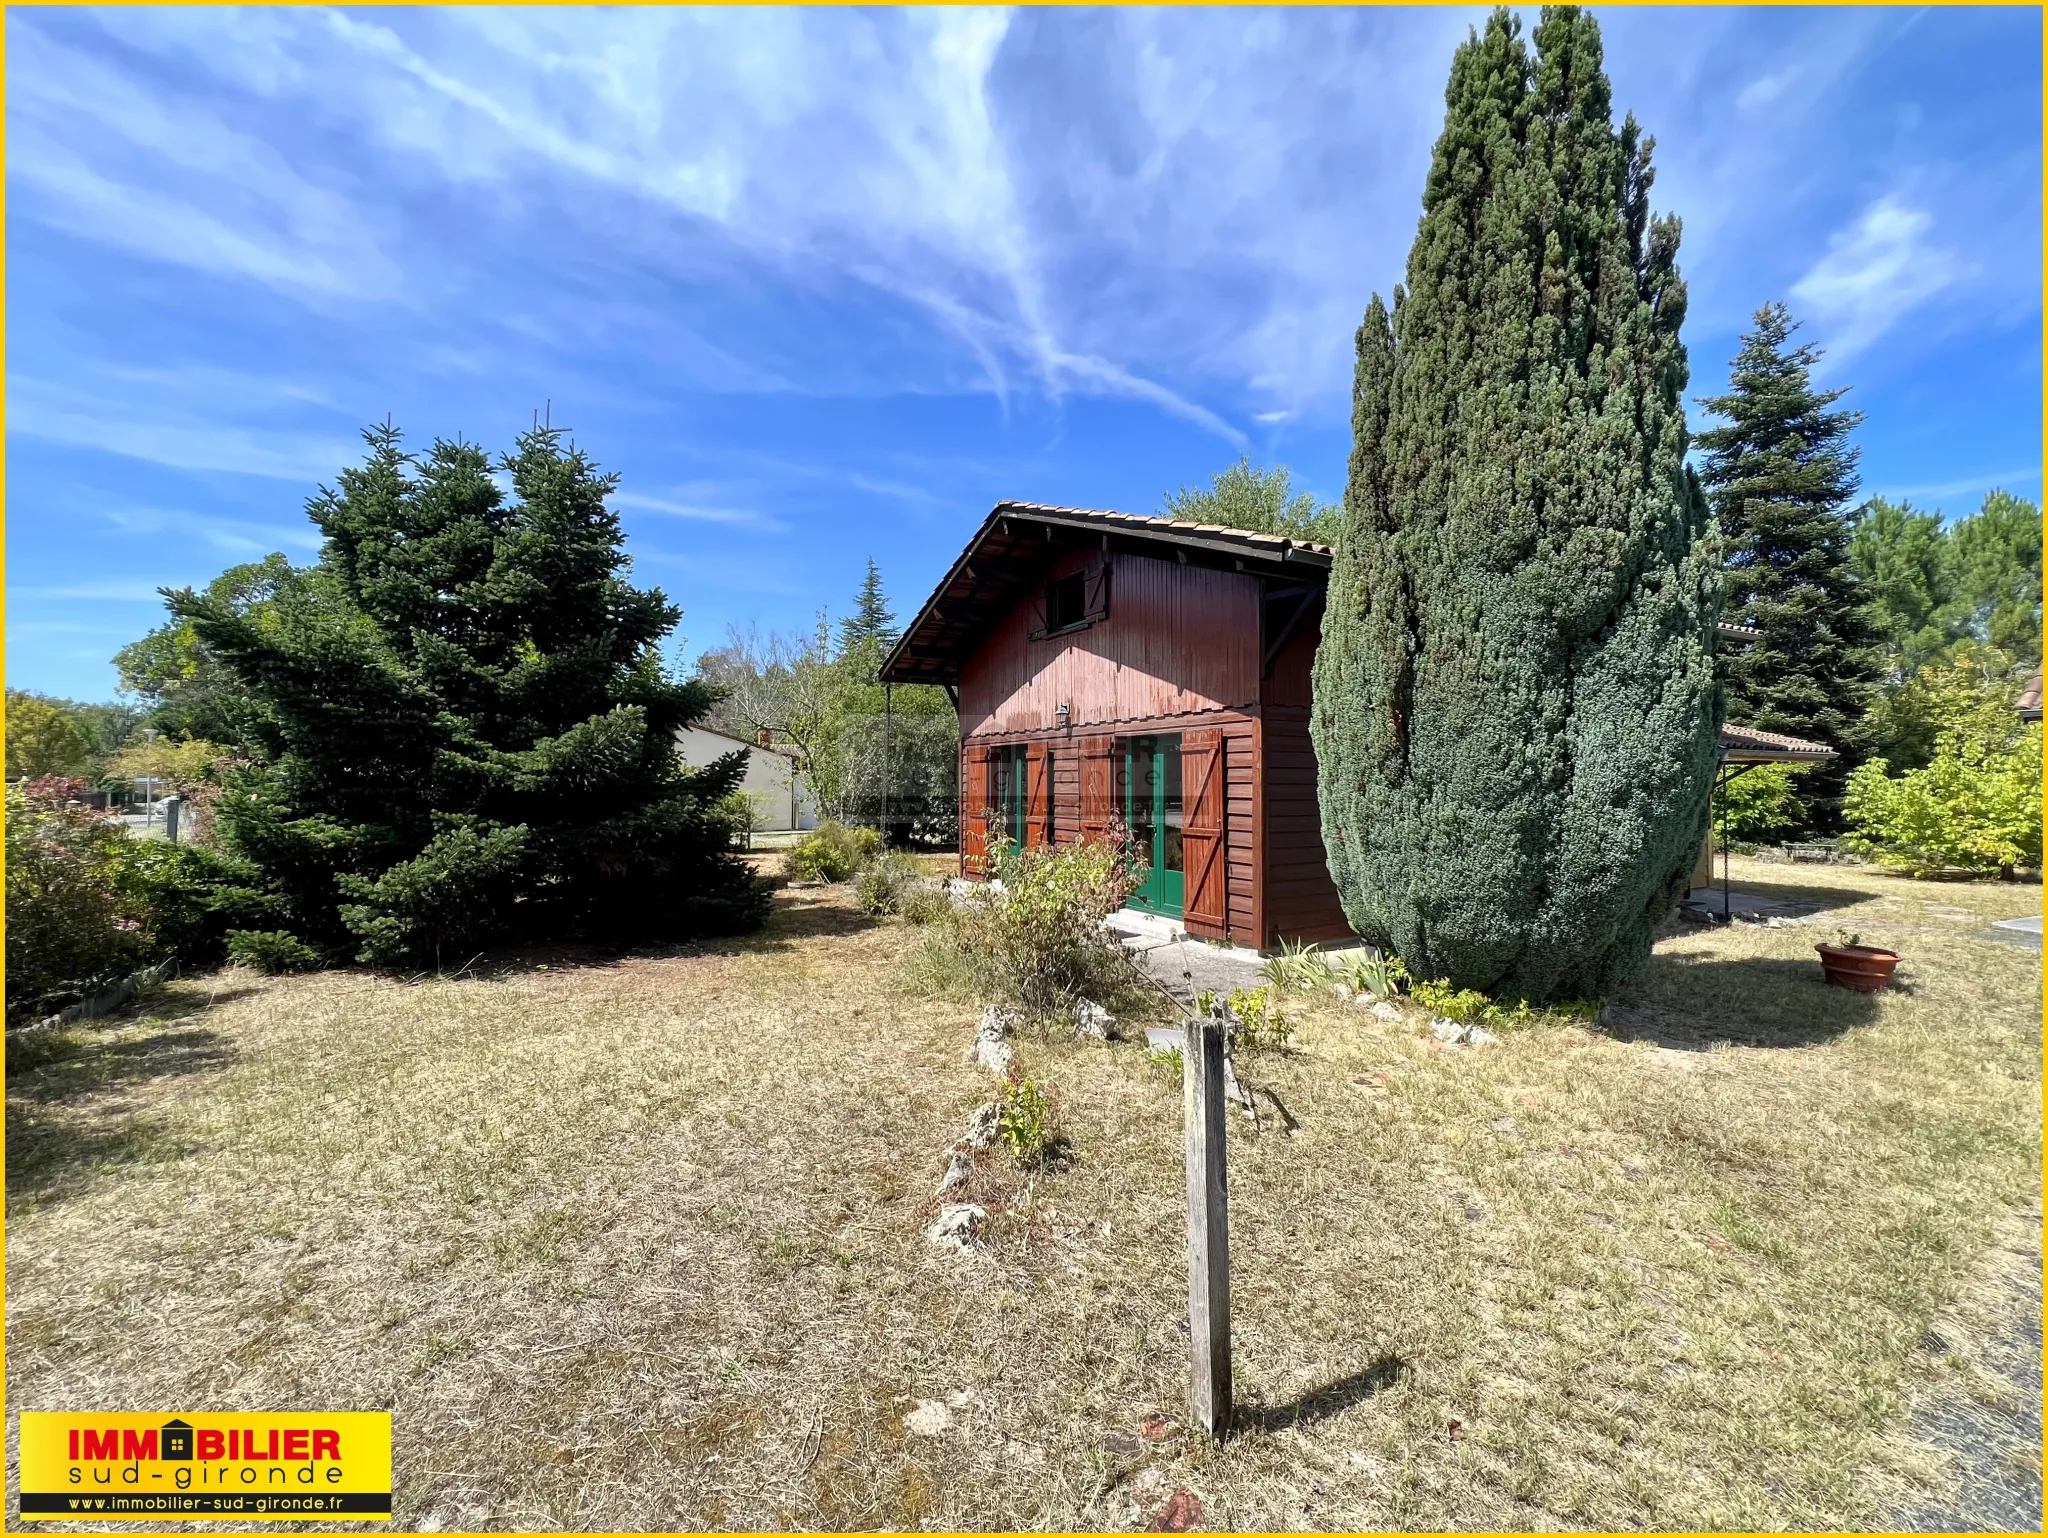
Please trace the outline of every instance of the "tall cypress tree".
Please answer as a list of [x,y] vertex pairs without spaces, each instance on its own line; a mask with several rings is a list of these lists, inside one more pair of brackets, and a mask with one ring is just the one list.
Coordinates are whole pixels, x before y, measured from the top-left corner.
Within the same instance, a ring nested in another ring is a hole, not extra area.
[[1821,354],[1812,344],[1791,344],[1797,325],[1782,302],[1761,306],[1732,364],[1729,393],[1700,401],[1725,423],[1697,435],[1705,454],[1702,472],[1726,551],[1725,600],[1730,617],[1758,629],[1762,636],[1749,646],[1730,648],[1722,660],[1727,717],[1743,724],[1822,742],[1838,751],[1838,759],[1809,773],[1803,799],[1808,827],[1825,831],[1836,823],[1842,783],[1866,750],[1865,715],[1882,662],[1881,641],[1851,558],[1858,452],[1848,439],[1862,414],[1833,408],[1847,389],[1815,390],[1810,375]]
[[680,762],[675,734],[711,707],[711,689],[667,675],[657,647],[681,614],[661,593],[627,584],[620,523],[605,501],[616,483],[548,427],[525,434],[497,467],[510,478],[515,499],[506,499],[481,448],[442,441],[416,463],[389,426],[368,431],[369,457],[307,508],[326,538],[317,566],[283,573],[258,609],[185,589],[170,605],[249,699],[244,744],[258,762],[234,778],[215,815],[218,836],[261,871],[293,930],[329,953],[375,962],[450,960],[457,949],[529,940],[627,941],[753,927],[767,905],[715,807],[743,773],[743,753],[695,771]]
[[1398,950],[1417,974],[1530,999],[1600,995],[1644,964],[1654,928],[1681,895],[1704,830],[1716,730],[1712,651],[1719,582],[1703,496],[1686,466],[1684,288],[1675,267],[1678,221],[1650,216],[1651,148],[1632,118],[1616,131],[1594,18],[1569,7],[1544,10],[1530,56],[1516,18],[1500,10],[1455,53],[1417,238],[1391,312],[1375,295],[1357,335],[1353,459],[1316,671],[1313,725],[1326,851],[1350,922],[1365,937]]

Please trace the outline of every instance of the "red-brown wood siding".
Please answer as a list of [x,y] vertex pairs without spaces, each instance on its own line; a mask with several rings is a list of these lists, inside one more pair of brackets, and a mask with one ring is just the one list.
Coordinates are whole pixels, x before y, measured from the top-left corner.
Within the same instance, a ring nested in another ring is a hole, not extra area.
[[1052,797],[1054,842],[1061,846],[1072,845],[1080,840],[1082,829],[1081,755],[1077,744],[1061,741],[1053,747],[1053,792]]
[[962,753],[961,786],[961,871],[964,876],[977,877],[983,873],[988,840],[988,750],[979,746],[965,746]]
[[1098,727],[1255,708],[1260,693],[1259,584],[1255,577],[1144,557],[1076,549],[1049,558],[1046,580],[1108,560],[1107,617],[1086,628],[1034,641],[1028,635],[1040,623],[1038,599],[1030,597],[993,621],[987,639],[961,669],[959,709],[963,735],[973,738],[1057,730],[1059,704],[1070,705],[1069,728],[1077,733]]
[[1256,772],[1257,741],[1255,721],[1225,735],[1226,848],[1230,939],[1240,945],[1257,947],[1260,942],[1259,893],[1257,847],[1259,803]]
[[1320,626],[1308,622],[1288,641],[1266,682],[1261,709],[1261,748],[1264,880],[1261,948],[1271,949],[1284,940],[1318,942],[1350,938],[1352,933],[1328,869],[1321,829],[1316,784],[1317,768],[1309,731],[1312,663]]

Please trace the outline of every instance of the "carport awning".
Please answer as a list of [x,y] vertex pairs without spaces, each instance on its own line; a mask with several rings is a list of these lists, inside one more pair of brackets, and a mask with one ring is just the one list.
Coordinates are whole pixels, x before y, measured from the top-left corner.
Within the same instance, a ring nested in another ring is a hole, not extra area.
[[1720,729],[1717,757],[1722,763],[1751,764],[1806,762],[1823,762],[1836,756],[1834,750],[1824,745],[1791,736],[1733,724],[1724,724]]

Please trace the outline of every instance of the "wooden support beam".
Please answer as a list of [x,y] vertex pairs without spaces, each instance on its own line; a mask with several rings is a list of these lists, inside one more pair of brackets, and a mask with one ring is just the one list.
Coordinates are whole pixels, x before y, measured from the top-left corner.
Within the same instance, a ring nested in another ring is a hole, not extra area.
[[1229,1433],[1232,1401],[1223,1024],[1214,1018],[1190,1017],[1185,1027],[1184,1062],[1185,1140],[1187,1166],[1192,1415],[1218,1440]]

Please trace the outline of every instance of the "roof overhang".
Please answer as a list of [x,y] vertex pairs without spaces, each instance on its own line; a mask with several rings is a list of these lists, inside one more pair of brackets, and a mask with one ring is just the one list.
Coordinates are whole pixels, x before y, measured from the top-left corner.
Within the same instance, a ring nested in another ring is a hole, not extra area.
[[1090,549],[1142,555],[1206,568],[1325,581],[1333,558],[1329,547],[1271,534],[1114,512],[1005,501],[996,505],[884,660],[877,676],[885,683],[956,684],[964,661],[1015,603],[1034,589],[1047,562],[1067,550]]
[[1835,751],[1825,745],[1781,734],[1733,724],[1724,724],[1720,729],[1717,750],[1717,761],[1727,764],[1812,763],[1824,762],[1837,756]]

